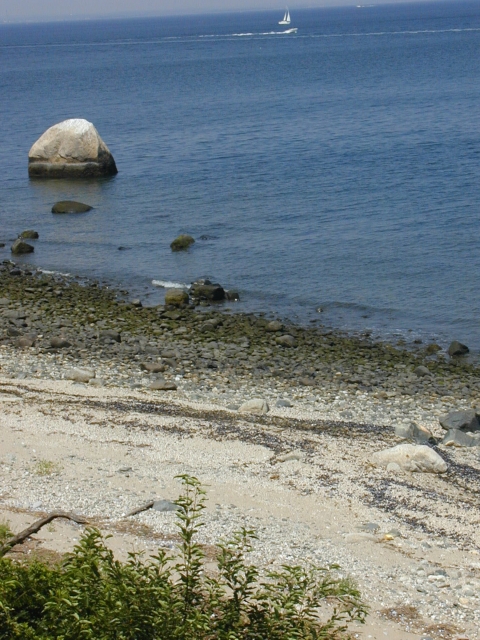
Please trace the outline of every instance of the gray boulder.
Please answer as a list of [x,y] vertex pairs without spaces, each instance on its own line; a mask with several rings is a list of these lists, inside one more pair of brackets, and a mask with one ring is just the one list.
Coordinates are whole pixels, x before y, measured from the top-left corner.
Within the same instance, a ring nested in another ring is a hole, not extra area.
[[33,145],[29,152],[29,177],[34,178],[88,178],[114,175],[118,172],[113,156],[99,135],[93,124],[83,119],[69,119],[50,127]]
[[56,214],[79,213],[84,213],[93,209],[90,205],[79,202],[73,201],[59,201],[53,205],[51,212]]
[[454,429],[453,430],[449,430],[443,439],[442,444],[446,446],[465,447],[469,447],[480,446],[480,434],[476,433],[474,434]]
[[465,345],[457,341],[453,341],[450,345],[448,349],[448,354],[451,356],[460,356],[465,355],[469,353],[469,348]]
[[395,434],[402,439],[406,440],[410,440],[418,444],[423,444],[428,443],[429,439],[433,437],[431,432],[427,429],[421,426],[414,422],[407,424],[401,424],[396,426],[395,430]]
[[26,254],[34,252],[34,247],[31,245],[23,241],[22,238],[18,238],[14,243],[11,248],[12,254],[17,255]]
[[419,377],[431,376],[432,374],[428,368],[422,365],[419,366],[414,369],[415,376],[416,375]]
[[446,430],[460,430],[466,432],[480,431],[480,425],[475,410],[469,409],[470,410],[453,411],[439,418],[440,425]]

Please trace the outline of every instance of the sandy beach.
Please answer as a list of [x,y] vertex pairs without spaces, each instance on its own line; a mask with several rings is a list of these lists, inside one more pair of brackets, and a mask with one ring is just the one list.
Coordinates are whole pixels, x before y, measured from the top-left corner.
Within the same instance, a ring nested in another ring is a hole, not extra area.
[[[415,351],[400,345],[371,344],[367,335],[355,338],[335,335],[319,327],[310,329],[281,325],[281,330],[268,330],[269,318],[237,317],[216,307],[192,310],[148,309],[118,299],[117,293],[35,273],[9,274],[16,266],[8,264],[1,273],[0,412],[0,521],[7,521],[15,532],[56,508],[83,515],[110,538],[109,542],[121,558],[133,549],[154,553],[158,545],[173,548],[176,541],[175,512],[153,508],[133,516],[126,515],[149,501],[175,501],[181,489],[176,475],[187,473],[198,477],[207,489],[208,503],[201,539],[211,561],[217,542],[243,525],[256,530],[259,537],[251,560],[263,566],[287,563],[337,564],[356,580],[371,611],[367,625],[351,629],[358,638],[478,638],[480,567],[478,503],[480,460],[478,447],[444,447],[438,417],[451,410],[476,406],[480,381],[475,365],[451,360],[425,344]],[[447,473],[413,473],[372,464],[373,454],[401,443],[394,427],[413,422],[432,433],[431,445],[447,464]],[[59,519],[14,550],[13,556],[60,554],[72,549],[84,527]],[[268,413],[242,412],[242,403],[256,398],[268,404]],[[414,374],[417,366],[427,366],[430,375]],[[293,337],[289,347],[277,339],[286,335]],[[68,346],[53,346],[52,339],[62,339]]]

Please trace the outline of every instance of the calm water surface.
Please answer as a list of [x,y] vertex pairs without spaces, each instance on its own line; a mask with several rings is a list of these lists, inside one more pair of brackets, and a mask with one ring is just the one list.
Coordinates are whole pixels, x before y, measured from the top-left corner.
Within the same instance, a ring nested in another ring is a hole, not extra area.
[[[35,228],[41,234],[33,255],[24,260],[44,268],[105,279],[142,294],[153,303],[160,301],[164,289],[152,287],[152,280],[185,283],[206,275],[241,293],[237,309],[273,312],[305,322],[317,318],[325,324],[349,330],[371,329],[376,335],[465,340],[473,349],[480,350],[480,2],[458,2],[291,12],[298,34],[285,34],[277,23],[284,12],[178,18],[32,25],[0,25],[0,113],[2,133],[0,160],[0,241],[7,242],[0,259],[8,258],[10,242],[22,229]],[[31,144],[52,124],[73,116],[92,120],[114,155],[120,174],[103,182],[28,181],[27,156]],[[91,213],[72,217],[52,216],[51,205],[59,199],[79,199],[96,207]],[[171,254],[168,243],[181,232],[189,232],[198,240],[189,253]]]

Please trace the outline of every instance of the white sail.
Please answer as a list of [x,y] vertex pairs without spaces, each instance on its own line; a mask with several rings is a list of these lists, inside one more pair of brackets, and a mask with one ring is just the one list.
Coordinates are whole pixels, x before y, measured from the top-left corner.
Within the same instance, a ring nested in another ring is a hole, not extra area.
[[283,20],[279,21],[279,24],[282,25],[288,25],[292,22],[291,21],[289,10],[287,6]]

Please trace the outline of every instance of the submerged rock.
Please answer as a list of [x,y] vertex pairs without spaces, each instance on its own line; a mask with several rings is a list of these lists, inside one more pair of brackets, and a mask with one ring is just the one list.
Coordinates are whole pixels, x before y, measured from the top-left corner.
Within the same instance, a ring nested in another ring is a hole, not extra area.
[[182,234],[172,241],[170,245],[172,251],[179,251],[186,250],[196,242],[192,236],[186,234]]
[[60,214],[73,213],[84,213],[92,210],[92,206],[80,202],[72,201],[59,201],[53,205],[52,209],[52,213]]
[[192,297],[193,297],[199,300],[204,300],[214,302],[225,300],[226,296],[225,291],[219,284],[203,283],[193,283],[190,290]]
[[24,230],[19,236],[19,238],[28,239],[38,239],[39,237],[39,233],[33,230]]
[[34,247],[31,245],[23,241],[22,238],[18,238],[14,243],[11,248],[12,254],[17,255],[26,254],[34,252]]
[[33,178],[88,178],[114,175],[118,172],[113,156],[104,142],[101,138],[93,124],[83,119],[69,119],[50,127],[33,145],[29,152],[29,176]]

